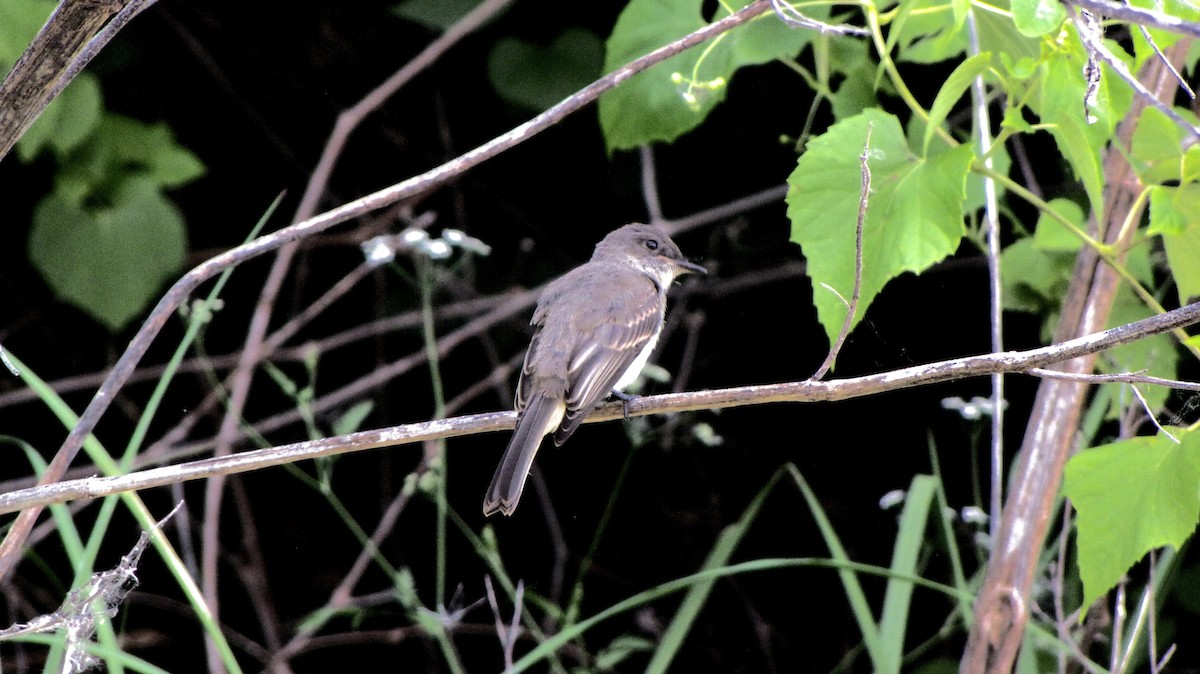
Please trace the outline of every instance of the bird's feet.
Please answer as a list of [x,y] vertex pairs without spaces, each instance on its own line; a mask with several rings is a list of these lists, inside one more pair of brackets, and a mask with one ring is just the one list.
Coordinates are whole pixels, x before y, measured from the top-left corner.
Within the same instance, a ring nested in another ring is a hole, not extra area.
[[640,396],[632,394],[628,394],[614,388],[612,391],[613,396],[622,401],[623,414],[624,420],[629,421],[629,411],[628,406],[629,402],[633,401],[639,398]]

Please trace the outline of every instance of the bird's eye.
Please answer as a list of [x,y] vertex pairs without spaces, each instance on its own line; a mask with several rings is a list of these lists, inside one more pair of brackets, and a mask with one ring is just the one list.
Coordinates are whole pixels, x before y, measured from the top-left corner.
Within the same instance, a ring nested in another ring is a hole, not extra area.
[[659,246],[659,242],[654,239],[647,239],[644,243],[647,249],[652,250],[657,250]]

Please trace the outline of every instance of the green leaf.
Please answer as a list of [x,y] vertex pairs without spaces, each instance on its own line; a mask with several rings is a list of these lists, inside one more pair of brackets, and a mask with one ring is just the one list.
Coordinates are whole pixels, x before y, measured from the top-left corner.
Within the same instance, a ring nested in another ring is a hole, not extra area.
[[125,117],[110,114],[105,116],[98,131],[99,142],[103,145],[102,153],[121,165],[140,168],[162,186],[173,187],[181,185],[202,176],[205,170],[203,165],[190,151],[176,143],[172,130],[165,123],[147,124]]
[[1099,215],[1103,214],[1103,179],[1101,161],[1101,152],[1111,138],[1116,124],[1123,117],[1131,102],[1131,90],[1105,65],[1099,88],[1096,107],[1088,109],[1098,118],[1095,123],[1088,123],[1084,113],[1085,83],[1081,74],[1085,60],[1082,47],[1074,33],[1069,33],[1056,52],[1046,59],[1046,75],[1042,82],[1038,96],[1034,96],[1031,105],[1044,122],[1052,125],[1051,132],[1059,149],[1083,184],[1093,212]]
[[396,16],[419,24],[438,32],[444,31],[473,9],[480,4],[481,0],[407,0],[392,7],[391,13]]
[[813,138],[788,180],[788,215],[792,225],[791,240],[801,245],[807,263],[819,319],[832,339],[839,333],[847,308],[835,294],[820,287],[823,282],[848,300],[852,294],[855,262],[855,233],[861,185],[858,157],[864,147],[868,125],[872,126],[869,163],[872,173],[872,187],[863,238],[863,272],[860,301],[854,323],[860,319],[887,281],[906,271],[918,273],[954,252],[964,234],[963,209],[966,175],[974,154],[969,146],[961,146],[925,160],[912,154],[896,117],[871,108],[857,116],[836,124],[823,135]]
[[1039,37],[1056,30],[1066,17],[1065,8],[1056,0],[1012,0],[1012,10],[1015,26],[1021,34],[1030,37]]
[[1182,441],[1179,445],[1167,437],[1139,437],[1080,452],[1066,464],[1063,491],[1077,511],[1078,562],[1084,589],[1084,606],[1089,606],[1118,583],[1127,570],[1150,550],[1168,545],[1178,549],[1194,530],[1200,513],[1200,435],[1179,430],[1172,431]]
[[878,65],[871,57],[867,43],[860,41],[822,38],[827,56],[827,70],[824,81],[828,82],[832,74],[840,74],[845,75],[832,96],[831,107],[835,119],[839,121],[861,113],[866,108],[875,106],[877,102],[875,87],[875,73]]
[[893,548],[893,554],[889,571],[894,576],[888,579],[879,625],[881,662],[873,662],[873,669],[878,672],[900,672],[904,653],[905,634],[911,620],[914,583],[903,578],[919,576],[922,552],[926,549],[926,532],[930,511],[936,499],[938,480],[931,475],[915,475],[907,491]]
[[972,84],[976,77],[981,75],[991,68],[991,53],[980,53],[967,59],[958,65],[942,85],[930,109],[930,118],[925,130],[923,141],[923,153],[927,155],[930,142],[937,127],[941,125],[953,107]]
[[35,36],[57,4],[54,0],[0,0],[0,72],[5,72],[13,65]]
[[[813,31],[786,29],[773,14],[767,13],[704,44],[679,54],[634,76],[615,89],[604,94],[599,101],[599,118],[609,151],[632,148],[655,141],[672,141],[701,124],[714,107],[724,99],[728,83],[738,68],[774,59],[795,56],[810,39]],[[706,22],[701,14],[702,0],[631,0],[619,17],[607,42],[604,72],[610,72],[641,56],[705,26]],[[731,10],[741,9],[749,0],[737,0],[726,6]],[[829,10],[822,8],[809,13],[815,18],[824,19]]]
[[374,403],[370,400],[366,400],[355,404],[347,410],[337,419],[332,423],[331,430],[334,435],[345,435],[356,432],[360,429],[363,423],[369,415],[374,409]]
[[629,635],[619,635],[598,653],[592,665],[587,671],[611,671],[631,656],[641,652],[647,652],[653,650],[655,643],[643,637]]
[[1005,248],[1001,255],[1001,277],[1003,281],[1003,303],[1005,309],[1040,314],[1056,314],[1061,300],[1065,295],[1074,264],[1074,254],[1051,253],[1038,248],[1031,237],[1017,241]]
[[1200,146],[1194,144],[1185,151],[1183,159],[1183,168],[1181,180],[1189,182],[1200,180]]
[[600,73],[603,56],[603,44],[596,35],[586,29],[575,28],[564,31],[550,46],[543,48],[511,37],[500,40],[493,48],[488,59],[488,76],[497,93],[509,102],[538,111],[548,108],[595,80]]
[[1156,186],[1150,187],[1150,223],[1148,231],[1152,234],[1180,234],[1191,228],[1200,228],[1200,184],[1188,183],[1178,187]]
[[1139,118],[1131,142],[1131,155],[1134,160],[1132,164],[1144,182],[1156,183],[1172,180],[1179,181],[1181,177],[1183,155],[1181,130],[1164,113],[1153,107],[1147,106]]
[[831,108],[836,120],[840,121],[852,117],[877,104],[872,75],[869,70],[861,70],[855,73],[847,75],[835,93],[831,102]]
[[[980,52],[989,52],[1006,56],[1014,63],[1018,63],[1025,59],[1038,59],[1041,51],[1041,40],[1021,34],[1010,18],[991,11],[976,11],[974,15],[979,34]],[[1003,7],[1005,3],[999,1],[996,6]]]
[[1196,264],[1200,257],[1200,225],[1193,225],[1178,233],[1165,233],[1161,235],[1162,242],[1176,287],[1180,304],[1185,304],[1200,296],[1200,264]]
[[[1033,242],[1039,250],[1057,252],[1077,252],[1084,243],[1078,237],[1058,221],[1041,211],[1037,221]],[[1085,229],[1085,221],[1083,211],[1079,205],[1073,201],[1063,198],[1057,198],[1051,200],[1048,204],[1053,210],[1081,229]]]
[[29,258],[59,297],[86,312],[113,331],[119,330],[142,311],[157,294],[163,282],[172,276],[182,263],[185,250],[185,231],[183,219],[174,205],[163,196],[154,182],[144,177],[127,179],[115,192],[111,204],[92,207],[55,192],[43,199],[36,208],[29,240]]
[[936,0],[907,0],[899,5],[898,11],[888,33],[887,48],[898,48],[897,60],[925,63],[938,62],[952,57],[964,51],[967,43],[955,10],[947,3]]
[[103,105],[99,82],[92,74],[83,72],[55,99],[47,107],[19,140],[17,146],[19,156],[22,161],[29,161],[36,157],[42,149],[48,146],[62,156],[79,145],[93,132],[101,118]]

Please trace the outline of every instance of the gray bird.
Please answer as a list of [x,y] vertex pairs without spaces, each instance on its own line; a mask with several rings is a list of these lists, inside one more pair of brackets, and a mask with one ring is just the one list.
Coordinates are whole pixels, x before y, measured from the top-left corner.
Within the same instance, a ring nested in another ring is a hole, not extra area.
[[664,322],[667,291],[677,276],[688,273],[707,273],[704,267],[685,260],[676,244],[656,226],[634,223],[611,232],[597,245],[590,260],[550,283],[542,293],[531,321],[534,331],[516,390],[517,421],[512,438],[495,473],[483,503],[484,515],[515,512],[533,461],[544,436],[553,433],[556,446],[562,445],[591,411],[611,393],[618,393],[637,378],[654,348]]

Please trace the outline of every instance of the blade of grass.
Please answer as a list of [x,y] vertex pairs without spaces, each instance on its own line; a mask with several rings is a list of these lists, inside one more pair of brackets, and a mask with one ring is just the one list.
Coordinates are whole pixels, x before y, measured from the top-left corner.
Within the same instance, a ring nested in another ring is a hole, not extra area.
[[914,586],[900,577],[916,575],[917,562],[924,543],[924,533],[937,486],[936,478],[926,475],[916,475],[911,482],[900,519],[890,569],[893,574],[887,585],[879,627],[882,660],[873,661],[875,672],[899,672],[903,656],[906,629]]
[[[744,573],[802,567],[827,568],[834,569],[840,573],[864,573],[894,578],[890,571],[874,566],[826,558],[765,558],[703,571],[660,584],[630,597],[596,614],[569,627],[542,642],[514,664],[513,668],[504,674],[516,674],[527,669],[572,640],[578,638],[589,629],[608,619],[697,584]],[[952,597],[957,596],[957,590],[952,587],[917,577],[902,578],[913,584],[940,592]]]
[[[211,635],[221,651],[223,664],[232,672],[240,673],[241,669],[219,626],[213,619],[194,580],[163,532],[155,526],[157,520],[150,512],[136,492],[128,492],[119,496],[144,531],[148,531],[156,549],[180,586],[192,607],[198,620]],[[76,415],[48,385],[10,352],[9,356],[20,369],[22,378],[67,428],[73,427],[77,421]],[[108,475],[118,474],[120,468],[94,435],[89,435],[84,444],[85,450],[101,471]]]
[[[142,443],[149,425],[175,372],[216,304],[220,292],[232,273],[231,267],[220,275],[206,299],[195,304],[184,337],[176,349],[136,425],[120,462],[115,461],[94,436],[89,436],[83,445],[89,457],[108,476],[126,472]],[[197,593],[189,598],[201,622],[213,635],[227,667],[232,671],[240,671],[231,649],[221,635],[219,627],[212,620],[193,580],[163,533],[154,526],[156,521],[136,494],[123,494],[122,498],[143,529],[151,532],[155,546],[186,594],[190,594],[189,588]],[[72,559],[76,575],[71,587],[78,587],[89,579],[94,570],[96,554],[104,538],[117,501],[111,497],[103,500],[87,546],[78,557]],[[10,353],[10,358],[17,367],[23,380],[69,430],[77,424],[78,417],[39,376]],[[282,195],[271,204],[252,229],[247,240],[253,239],[263,227],[280,202]],[[105,629],[99,632],[101,641],[115,643],[115,638]]]
[[[677,653],[711,592],[715,579],[694,584],[689,590],[664,633],[646,669],[647,674],[658,674],[666,671]],[[726,565],[748,528],[755,520],[763,502],[776,485],[783,474],[783,469],[779,469],[756,495],[737,522],[728,526],[723,530],[701,568],[702,571],[719,568]]]
[[855,574],[851,569],[853,565],[818,500],[799,470],[793,465],[789,464],[786,468],[800,489],[810,509],[834,560],[844,565],[839,571],[839,575],[872,663],[877,664],[882,662],[883,657],[879,631],[874,619],[864,591]]
[[[961,554],[949,519],[944,517],[938,519],[949,559],[954,583],[962,595],[969,597],[971,594],[962,564]],[[949,509],[948,501],[945,492],[935,445],[931,435],[928,440],[931,464],[936,483],[937,508],[943,512]],[[965,626],[969,626],[973,620],[973,612],[970,599],[959,599],[959,612]]]

